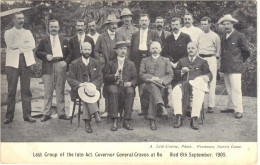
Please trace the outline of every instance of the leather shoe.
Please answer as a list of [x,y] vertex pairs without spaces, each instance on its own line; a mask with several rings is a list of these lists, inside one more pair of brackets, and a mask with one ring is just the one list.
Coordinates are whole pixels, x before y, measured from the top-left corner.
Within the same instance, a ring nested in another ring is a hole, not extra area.
[[45,115],[41,120],[41,122],[44,122],[50,119],[52,117],[48,116]]
[[117,122],[117,118],[113,118],[113,124],[111,130],[113,131],[117,131],[118,127]]
[[123,125],[123,127],[127,130],[133,130],[133,129],[130,124],[128,120],[124,120]]
[[155,122],[155,120],[150,120],[150,126],[151,130],[156,130],[157,128]]
[[165,120],[163,119],[168,119],[168,114],[167,110],[166,110],[164,105],[160,104],[159,103],[159,107],[162,113],[162,119]]
[[108,112],[105,112],[99,117],[104,118],[108,117]]
[[227,109],[225,110],[220,110],[221,113],[234,113],[234,109]]
[[191,124],[190,124],[193,129],[198,130],[199,129],[198,124],[198,117],[192,117],[191,122]]
[[213,113],[213,108],[212,107],[208,107],[207,113]]
[[97,113],[94,113],[95,119],[97,123],[100,123],[101,122],[101,118],[100,117],[99,112],[95,112]]
[[24,122],[25,121],[32,123],[36,122],[36,120],[34,119],[30,116],[26,118],[24,118]]
[[4,122],[4,124],[8,124],[12,122],[13,120],[13,118],[7,118]]
[[235,118],[239,119],[242,118],[242,113],[238,112],[235,113]]
[[183,122],[183,117],[179,114],[177,114],[176,117],[176,125],[175,123],[174,128],[180,128],[182,126]]
[[88,133],[92,133],[93,131],[90,124],[90,121],[85,121],[85,131]]
[[142,112],[137,115],[139,116],[144,116],[144,113]]
[[70,118],[65,115],[61,115],[60,114],[59,119],[66,120],[70,120]]

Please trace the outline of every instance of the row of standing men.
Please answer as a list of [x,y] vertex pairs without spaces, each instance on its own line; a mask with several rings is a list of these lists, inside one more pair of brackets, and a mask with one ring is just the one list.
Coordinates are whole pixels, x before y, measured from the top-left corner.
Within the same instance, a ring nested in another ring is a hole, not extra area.
[[[169,95],[168,100],[176,101],[173,96],[178,96],[183,95],[181,90],[177,88],[172,91],[172,86],[178,85],[178,80],[171,81],[170,77],[165,83],[163,78],[168,74],[172,74],[180,71],[180,79],[183,79],[184,75],[190,72],[188,80],[192,80],[199,76],[208,74],[212,75],[212,79],[209,90],[209,103],[208,112],[212,113],[215,106],[215,95],[217,64],[217,59],[221,59],[221,69],[224,74],[225,83],[229,97],[228,108],[221,112],[235,112],[235,118],[241,118],[243,112],[241,86],[241,75],[243,71],[243,62],[248,57],[249,51],[248,44],[244,36],[233,28],[233,24],[239,22],[230,15],[226,15],[218,21],[224,26],[226,33],[220,40],[219,36],[214,32],[210,30],[211,20],[208,16],[201,19],[201,29],[193,26],[193,16],[189,13],[184,16],[184,22],[185,26],[181,27],[181,18],[173,18],[170,24],[171,28],[171,32],[163,31],[164,21],[162,17],[156,17],[156,31],[148,28],[150,20],[148,15],[142,14],[139,19],[140,29],[138,29],[132,25],[132,19],[133,15],[129,9],[123,9],[120,17],[123,22],[122,27],[118,28],[118,24],[119,20],[113,15],[109,15],[105,23],[109,29],[104,33],[99,35],[96,30],[95,20],[89,21],[88,25],[90,33],[86,35],[84,31],[86,27],[84,21],[80,20],[76,22],[77,35],[73,36],[69,41],[58,35],[59,28],[59,24],[57,20],[51,20],[49,24],[50,35],[42,40],[36,50],[36,56],[42,60],[42,75],[44,87],[44,116],[41,121],[46,121],[50,118],[53,94],[54,88],[56,91],[57,107],[59,119],[69,120],[65,113],[64,91],[68,65],[73,61],[68,72],[68,81],[74,91],[80,86],[84,86],[84,82],[99,74],[99,67],[104,74],[104,82],[106,87],[106,80],[114,83],[110,84],[118,86],[119,70],[123,71],[123,80],[127,87],[134,87],[138,85],[140,97],[147,87],[144,82],[151,80],[164,85],[168,91]],[[35,47],[34,39],[30,31],[22,28],[23,26],[24,17],[22,13],[16,13],[13,18],[14,24],[13,28],[5,32],[5,40],[7,45],[6,64],[6,70],[8,85],[8,102],[5,125],[13,121],[15,105],[15,95],[19,75],[21,80],[21,86],[23,113],[24,120],[30,122],[36,122],[31,116],[31,101],[32,95],[30,91],[30,66],[35,63],[34,57],[32,51]],[[122,92],[120,85],[120,90],[112,88],[104,87],[103,95],[105,98],[105,113],[100,117],[105,117],[108,115],[113,118],[113,123],[112,130],[117,130],[117,110],[118,98],[117,94],[128,92]],[[150,91],[150,100],[156,103],[163,116],[167,116],[166,105],[162,100],[160,95],[158,100],[158,92],[157,85],[148,85],[148,91]],[[85,105],[86,113],[85,113],[86,132],[92,132],[90,124],[91,115],[94,114],[97,122],[100,122],[99,112],[91,113],[93,109]],[[150,120],[151,129],[156,129],[154,114],[149,118],[149,109],[153,109],[150,103],[146,112],[144,96],[140,98],[142,112],[138,115],[146,115]],[[131,67],[127,69],[123,69],[127,63],[135,68],[140,76],[134,83],[126,83],[125,76],[130,73]],[[177,103],[173,105],[177,119],[175,127],[179,127],[182,123],[181,106]],[[131,113],[124,113],[124,127],[129,130],[133,130],[128,120],[131,118]],[[77,68],[76,72],[71,72],[76,61],[87,66],[87,71],[83,72],[82,68]],[[192,120],[193,129],[198,129],[197,122],[198,114]],[[124,107],[132,112],[133,99],[125,103],[130,107]],[[195,54],[197,59],[203,58],[204,60],[197,60],[198,64],[189,58],[191,54]],[[155,55],[162,54],[162,60],[153,60],[153,52]],[[194,52],[187,51],[187,46],[192,40],[191,49],[199,49]],[[170,66],[171,73],[161,73],[160,68],[165,71]],[[72,74],[72,80],[77,80],[77,83],[72,84],[69,80]],[[181,58],[188,58],[190,62],[181,62]],[[124,55],[128,57],[123,58],[125,48],[125,44],[129,48]],[[105,73],[114,75],[112,79],[107,77]],[[113,69],[109,68],[113,66],[113,61],[118,68]],[[158,41],[153,44],[153,51],[149,45],[154,41]],[[76,92],[75,96],[71,95],[72,101],[75,101]],[[124,63],[119,65],[119,61],[128,61]],[[191,70],[200,72],[191,74]],[[211,80],[211,75],[204,79]],[[209,73],[207,70],[205,66],[209,66]],[[102,81],[99,86],[95,85],[99,90]],[[141,71],[147,76],[142,76]],[[84,75],[89,75],[83,80]],[[157,90],[150,90],[155,87]],[[122,44],[120,41],[126,41]],[[130,60],[122,60],[126,58]],[[111,73],[107,73],[110,69]]]

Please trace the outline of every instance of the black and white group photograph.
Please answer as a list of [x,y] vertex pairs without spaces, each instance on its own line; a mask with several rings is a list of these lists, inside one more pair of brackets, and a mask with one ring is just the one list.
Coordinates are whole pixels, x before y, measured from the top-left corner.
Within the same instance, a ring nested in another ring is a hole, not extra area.
[[257,142],[257,10],[256,1],[251,0],[239,1],[101,1],[73,0],[60,1],[34,0],[13,1],[1,0],[1,142],[186,142]]

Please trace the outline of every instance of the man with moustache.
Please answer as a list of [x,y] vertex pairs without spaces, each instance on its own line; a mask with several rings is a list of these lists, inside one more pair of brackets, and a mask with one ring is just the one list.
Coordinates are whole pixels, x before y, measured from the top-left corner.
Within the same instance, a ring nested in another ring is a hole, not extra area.
[[[68,82],[71,87],[71,99],[74,103],[78,97],[78,93],[77,91],[79,87],[84,86],[88,86],[88,82],[94,84],[97,90],[100,90],[101,86],[103,82],[103,77],[99,62],[99,61],[91,57],[92,48],[91,43],[87,42],[83,42],[85,43],[82,43],[82,57],[77,59],[71,63],[69,67],[68,78],[67,77]],[[82,118],[85,122],[85,128],[87,133],[92,133],[93,131],[90,124],[91,120],[91,116],[94,115],[97,123],[100,123],[101,121],[99,114],[99,109],[97,103],[97,102],[92,103],[88,103],[83,101],[82,103],[83,107],[82,109],[83,113],[83,118]]]
[[188,34],[193,42],[197,43],[198,37],[201,35],[202,31],[201,29],[193,26],[193,20],[194,22],[193,15],[190,13],[186,13],[184,16],[184,22],[185,26],[180,29],[181,31],[182,32]]
[[95,45],[96,43],[96,42],[100,34],[97,32],[97,29],[95,20],[90,20],[88,23],[88,29],[89,31],[88,36],[92,38],[94,42]]
[[[116,30],[118,26],[119,19],[117,19],[115,15],[108,15],[107,21],[104,23],[108,26],[108,30],[104,33],[99,36],[96,43],[95,48],[95,58],[99,60],[101,66],[101,70],[104,71],[104,68],[107,62],[115,58],[116,57],[116,53],[114,49],[114,47],[116,40]],[[103,117],[107,117],[109,112],[108,109],[108,100],[105,98],[107,97],[106,90],[106,84],[104,84],[103,93],[103,95],[105,99],[105,112],[100,116]]]
[[34,60],[33,50],[35,47],[35,41],[31,32],[23,28],[24,20],[24,14],[20,12],[13,14],[13,19],[14,27],[10,29],[5,31],[4,37],[6,44],[7,48],[6,49],[6,73],[8,85],[7,108],[4,124],[8,124],[12,122],[14,117],[15,105],[15,101],[18,79],[20,76],[20,82],[22,102],[23,115],[24,121],[32,123],[37,122],[31,116],[31,105],[32,95],[30,89],[31,70],[30,67],[31,65],[35,64],[35,58]]
[[165,108],[164,102],[162,96],[166,86],[171,82],[173,77],[173,73],[169,59],[164,57],[160,56],[161,50],[161,45],[158,41],[153,41],[150,46],[150,50],[151,56],[143,59],[142,60],[140,67],[140,71],[139,73],[141,80],[145,82],[144,90],[145,90],[150,93],[149,94],[149,106],[148,110],[147,117],[150,121],[150,126],[151,130],[156,130],[157,128],[155,122],[156,115],[157,114],[157,109],[161,111],[162,113],[162,117],[164,118],[168,118],[168,113],[166,109]]
[[198,124],[198,120],[202,106],[205,94],[205,91],[208,91],[208,82],[212,80],[212,75],[209,68],[207,61],[199,57],[197,44],[194,42],[190,42],[187,46],[188,57],[185,57],[179,60],[177,66],[174,71],[175,75],[181,79],[181,84],[176,85],[173,90],[172,94],[174,113],[176,117],[176,122],[173,128],[180,128],[183,122],[182,111],[183,107],[185,110],[185,106],[184,102],[189,102],[190,96],[185,94],[186,92],[190,93],[190,89],[193,96],[192,104],[191,121],[190,126],[195,130],[199,129]]
[[[139,21],[140,27],[139,31],[133,34],[131,41],[131,43],[129,53],[129,59],[134,62],[138,73],[139,73],[140,65],[143,58],[145,58],[149,56],[149,51],[148,53],[149,47],[149,46],[152,42],[153,41],[157,41],[161,44],[161,40],[158,33],[156,31],[149,29],[149,25],[150,21],[149,16],[146,14],[141,14]],[[139,96],[142,96],[143,90],[144,85],[142,81],[139,80],[138,85],[139,92]],[[141,110],[142,112],[138,115],[140,116],[147,115],[147,112],[143,112],[144,106],[144,101],[142,97],[140,97],[141,106]]]
[[129,46],[131,43],[130,44],[132,36],[132,35],[138,31],[138,28],[134,27],[132,24],[133,15],[129,9],[128,8],[124,8],[121,13],[120,18],[123,22],[123,25],[119,28],[116,30],[117,35],[116,36],[116,41],[126,41]]
[[135,93],[134,89],[138,79],[138,75],[134,63],[127,59],[126,60],[127,48],[127,43],[124,41],[118,41],[115,45],[116,52],[117,54],[117,58],[108,62],[105,68],[104,73],[104,81],[106,82],[107,86],[108,95],[109,103],[110,116],[113,121],[113,125],[111,129],[113,131],[117,131],[118,127],[118,121],[119,105],[124,110],[123,123],[123,127],[127,130],[134,130],[130,124],[131,116],[133,108],[134,99]]
[[250,55],[250,51],[249,47],[248,42],[243,34],[238,32],[233,28],[234,24],[239,22],[229,14],[222,17],[218,22],[218,24],[222,24],[225,29],[226,34],[221,37],[221,49],[222,47],[221,56],[221,66],[220,71],[224,72],[224,78],[227,91],[229,97],[228,106],[226,110],[221,110],[222,113],[235,113],[235,118],[239,119],[242,118],[243,110],[242,100],[241,81],[241,77],[244,70],[244,63]]
[[[82,53],[82,43],[84,42],[88,42],[92,45],[93,49],[95,44],[92,38],[87,35],[86,35],[85,31],[86,27],[84,20],[79,19],[79,20],[76,21],[76,25],[75,25],[77,32],[77,34],[71,38],[69,39],[69,43],[72,50],[72,57],[71,61],[73,61],[78,58],[81,57]],[[94,53],[92,53],[91,56],[94,57]]]
[[216,86],[217,68],[217,58],[221,57],[220,56],[221,46],[221,42],[219,36],[214,32],[210,30],[211,23],[211,19],[208,17],[203,17],[201,20],[201,27],[203,31],[203,33],[199,36],[198,40],[199,56],[203,58],[208,62],[210,70],[213,76],[213,78],[210,84],[209,96],[207,101],[208,103],[208,108],[207,112],[209,113],[213,113],[213,109],[215,106],[215,90]]
[[187,56],[187,44],[192,41],[189,35],[184,33],[180,31],[181,25],[181,19],[176,17],[171,20],[170,28],[171,27],[172,34],[166,38],[163,53],[164,56],[170,59],[172,68],[175,69],[179,60],[180,59]]
[[50,20],[49,25],[49,29],[50,35],[47,37],[41,40],[37,48],[35,53],[37,57],[42,61],[42,76],[44,87],[44,108],[43,113],[44,117],[40,121],[44,122],[50,119],[53,95],[54,88],[56,91],[57,112],[60,119],[69,120],[65,113],[65,107],[64,90],[65,86],[66,78],[67,65],[70,63],[72,56],[70,45],[68,41],[64,38],[58,34],[59,28],[60,30],[59,24],[57,20]]
[[164,25],[164,20],[163,18],[159,16],[158,18],[157,16],[155,22],[156,30],[158,33],[160,37],[162,44],[162,49],[163,49],[165,45],[165,41],[166,39],[171,33],[163,29]]

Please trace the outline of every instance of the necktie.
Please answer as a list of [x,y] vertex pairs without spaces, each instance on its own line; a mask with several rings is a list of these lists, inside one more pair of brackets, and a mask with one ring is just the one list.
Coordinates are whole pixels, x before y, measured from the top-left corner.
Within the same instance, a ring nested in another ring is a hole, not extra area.
[[190,61],[193,62],[193,57],[190,57]]
[[82,53],[82,44],[81,46],[82,35],[79,35],[79,41],[78,39],[80,49],[80,53]]
[[122,69],[123,69],[123,60],[119,60],[119,67],[117,68]]

